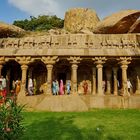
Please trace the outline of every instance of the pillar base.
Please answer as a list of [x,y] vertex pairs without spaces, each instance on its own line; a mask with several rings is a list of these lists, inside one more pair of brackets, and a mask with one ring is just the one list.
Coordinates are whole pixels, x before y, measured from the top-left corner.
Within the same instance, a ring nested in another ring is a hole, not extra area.
[[95,95],[100,96],[105,96],[105,94],[103,93],[98,93]]
[[140,90],[136,90],[135,94],[140,95]]
[[111,95],[111,92],[105,92],[105,95]]
[[114,92],[113,95],[116,96],[119,94],[116,92]]

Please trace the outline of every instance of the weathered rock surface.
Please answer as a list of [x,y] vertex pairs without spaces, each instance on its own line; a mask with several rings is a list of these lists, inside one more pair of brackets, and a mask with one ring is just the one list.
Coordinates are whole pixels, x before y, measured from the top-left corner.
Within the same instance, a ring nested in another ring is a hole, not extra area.
[[66,12],[65,17],[64,24],[64,28],[69,31],[73,33],[76,33],[83,29],[86,29],[93,30],[93,29],[99,21],[99,19],[95,11],[90,9],[82,8],[73,8],[75,9],[70,9],[70,10]]
[[137,20],[130,28],[129,33],[140,33],[140,20]]
[[15,37],[23,34],[24,32],[24,30],[16,26],[7,24],[2,22],[0,22],[0,38],[5,37]]
[[112,14],[112,15],[107,17],[97,24],[98,25],[94,28],[93,32],[95,33],[106,34],[116,34],[127,33],[132,25],[133,25],[140,16],[140,11],[136,10],[125,10]]

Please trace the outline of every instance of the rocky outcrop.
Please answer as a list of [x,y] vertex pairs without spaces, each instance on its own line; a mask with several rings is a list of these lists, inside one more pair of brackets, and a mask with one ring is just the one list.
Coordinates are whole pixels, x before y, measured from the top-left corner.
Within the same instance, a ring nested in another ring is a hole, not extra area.
[[140,16],[140,11],[136,10],[124,10],[113,14],[112,15],[107,17],[97,24],[98,25],[94,28],[93,32],[95,33],[104,34],[116,34],[127,33],[132,25],[133,25]]
[[24,34],[24,30],[16,26],[7,24],[6,23],[0,22],[0,38],[9,37],[16,37],[21,35]]
[[73,8],[75,9],[70,9],[70,10],[66,12],[65,17],[64,24],[64,28],[68,31],[74,33],[76,33],[83,29],[93,30],[93,29],[99,21],[99,19],[95,11],[91,10],[92,9],[80,8]]
[[129,33],[140,33],[140,20],[137,20],[130,28]]

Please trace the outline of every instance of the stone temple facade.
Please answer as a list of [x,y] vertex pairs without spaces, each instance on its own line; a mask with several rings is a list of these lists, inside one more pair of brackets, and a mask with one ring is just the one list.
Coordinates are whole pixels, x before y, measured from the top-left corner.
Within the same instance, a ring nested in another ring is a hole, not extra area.
[[[21,91],[18,96],[20,102],[29,103],[29,107],[40,108],[38,109],[46,108],[46,110],[60,111],[79,110],[96,107],[119,107],[140,108],[140,39],[140,33],[102,34],[94,33],[88,30],[88,33],[83,33],[79,31],[77,33],[59,34],[52,34],[40,36],[25,37],[19,38],[0,38],[0,74],[9,79],[8,87],[10,92],[12,88],[12,81],[19,79],[21,80]],[[66,95],[57,97],[52,96],[52,89],[51,91],[52,83],[53,79],[63,79],[65,85],[69,79],[71,82],[71,96]],[[36,96],[26,96],[27,89],[28,83],[28,77],[36,78],[37,84],[37,88],[38,92],[42,92],[44,93]],[[70,104],[75,104],[70,108],[77,108],[75,109],[69,109],[61,106],[59,109],[54,109],[59,103],[63,101],[63,106],[69,102],[69,99],[75,101]],[[84,96],[83,93],[83,81],[87,79],[88,85],[88,95]],[[128,89],[127,82],[129,78],[132,86],[129,92]],[[105,83],[105,88],[103,88],[103,80]],[[43,100],[47,105],[44,105],[45,103],[41,103]],[[49,104],[53,104],[54,108]],[[75,99],[72,99],[74,95]],[[54,101],[56,103],[51,103]],[[52,100],[52,102],[48,100]],[[64,103],[65,99],[66,103]]]

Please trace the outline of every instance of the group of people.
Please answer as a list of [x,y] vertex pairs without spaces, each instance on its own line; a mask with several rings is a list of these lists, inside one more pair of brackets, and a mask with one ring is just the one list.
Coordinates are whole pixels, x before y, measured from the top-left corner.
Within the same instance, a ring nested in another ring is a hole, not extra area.
[[[55,95],[61,95],[68,94],[69,96],[71,89],[71,85],[70,81],[67,81],[66,85],[64,85],[62,78],[60,81],[60,85],[58,81],[59,80],[53,80],[52,85],[52,94]],[[66,94],[65,92],[66,90]]]

